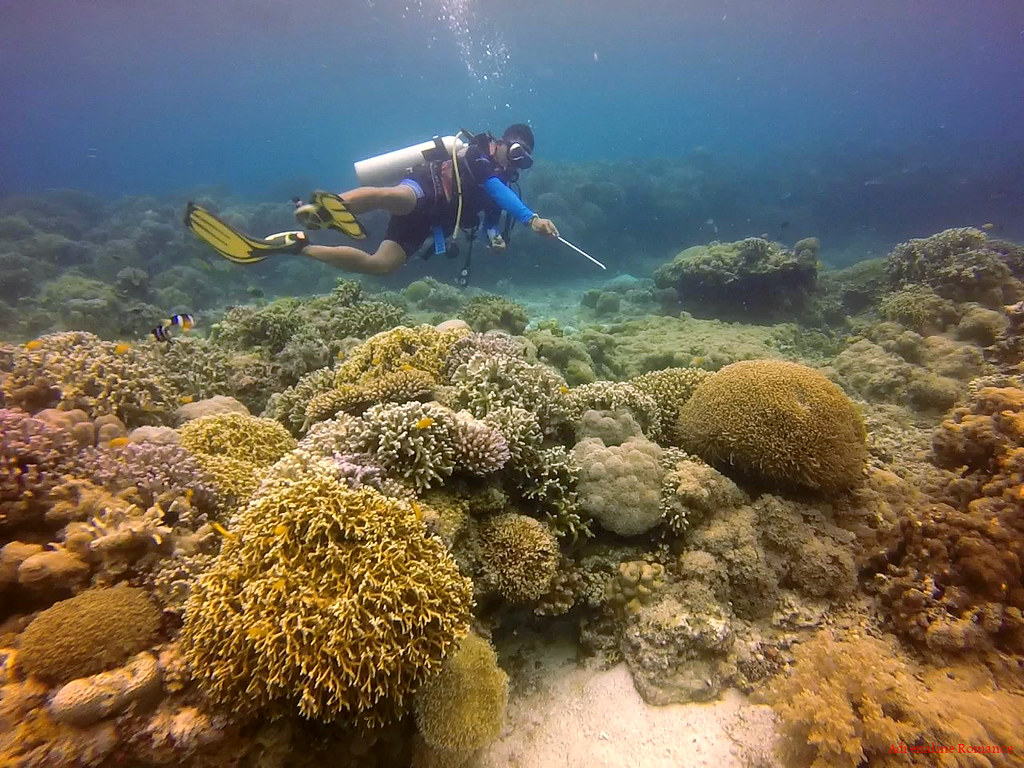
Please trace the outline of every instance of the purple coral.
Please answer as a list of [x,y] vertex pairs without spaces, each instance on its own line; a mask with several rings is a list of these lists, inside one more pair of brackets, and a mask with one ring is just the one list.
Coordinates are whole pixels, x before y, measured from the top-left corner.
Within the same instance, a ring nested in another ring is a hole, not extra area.
[[376,488],[380,491],[380,485],[385,476],[383,468],[373,463],[371,455],[364,453],[339,453],[335,452],[331,458],[337,470],[339,478],[345,480],[349,487],[357,489],[365,485]]
[[494,472],[502,468],[510,458],[510,450],[506,438],[497,430],[487,424],[472,418],[467,412],[457,414],[454,428],[455,460],[458,467],[473,474],[482,475]]
[[23,411],[11,409],[0,409],[0,525],[22,522],[61,479],[78,449],[78,444],[69,433],[58,426],[33,417]]
[[179,445],[138,442],[116,447],[86,448],[78,457],[76,472],[111,492],[117,493],[133,487],[137,489],[144,504],[152,505],[157,498],[168,491],[183,494],[191,490],[193,504],[202,511],[211,512],[217,504],[218,494],[214,482],[188,450]]

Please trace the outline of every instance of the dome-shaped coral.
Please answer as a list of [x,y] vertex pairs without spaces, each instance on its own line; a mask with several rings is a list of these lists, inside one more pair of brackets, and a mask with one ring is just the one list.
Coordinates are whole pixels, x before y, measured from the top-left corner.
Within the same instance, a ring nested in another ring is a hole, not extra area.
[[508,693],[508,676],[498,665],[495,652],[486,640],[474,634],[468,634],[461,642],[457,651],[446,659],[440,674],[428,681],[417,693],[415,699],[415,711],[418,728],[425,741],[436,749],[454,752],[465,752],[483,747],[500,735]]
[[220,413],[192,420],[180,427],[181,445],[193,453],[229,457],[233,459],[251,462],[259,466],[268,466],[297,445],[296,441],[280,423],[271,419],[261,418],[239,413]]
[[186,656],[200,687],[215,701],[236,710],[263,711],[274,717],[296,713],[327,721],[341,718],[370,727],[392,720],[404,710],[405,698],[439,669],[443,660],[467,628],[472,589],[439,540],[427,536],[410,503],[387,498],[370,488],[353,489],[312,463],[304,474],[267,480],[245,509],[238,514],[214,566],[199,578],[188,599],[183,637]]
[[148,647],[159,627],[160,614],[143,590],[122,586],[87,591],[55,604],[36,617],[21,636],[18,662],[26,671],[47,682],[58,683],[90,675],[119,664],[134,654]]
[[816,370],[789,361],[757,360],[730,364],[700,384],[680,410],[679,431],[685,449],[720,467],[733,467],[742,474],[782,486],[798,486],[831,493],[853,486],[862,476],[867,455],[865,430],[860,412],[839,388]]

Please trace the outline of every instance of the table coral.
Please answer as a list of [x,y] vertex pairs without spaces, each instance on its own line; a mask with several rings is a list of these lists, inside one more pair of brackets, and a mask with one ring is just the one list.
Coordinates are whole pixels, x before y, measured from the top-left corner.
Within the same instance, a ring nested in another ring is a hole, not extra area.
[[413,690],[441,669],[441,662],[467,630],[472,586],[459,572],[440,541],[426,536],[410,504],[389,499],[368,488],[354,490],[330,475],[313,470],[294,480],[281,479],[268,483],[237,516],[214,567],[202,575],[189,597],[182,637],[187,659],[202,690],[214,701],[237,710],[283,716],[298,712],[308,718],[375,726],[401,715]]
[[866,437],[862,416],[843,391],[817,371],[795,363],[769,360],[740,362],[726,367],[701,383],[681,409],[678,425],[684,448],[716,466],[732,468],[743,474],[780,486],[798,486],[828,493],[843,491],[861,481],[867,458]]
[[159,627],[160,614],[144,591],[126,586],[90,590],[55,604],[37,616],[20,636],[19,666],[41,680],[56,683],[87,676],[119,664],[151,644]]

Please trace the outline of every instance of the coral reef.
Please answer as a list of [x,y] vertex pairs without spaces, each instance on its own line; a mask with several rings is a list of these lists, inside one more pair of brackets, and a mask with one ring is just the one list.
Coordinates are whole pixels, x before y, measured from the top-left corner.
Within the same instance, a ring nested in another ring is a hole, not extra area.
[[861,414],[841,390],[818,372],[794,363],[779,361],[751,361],[732,364],[702,382],[682,407],[678,427],[685,449],[712,463],[779,486],[799,486],[828,493],[846,489],[861,481],[867,456],[865,431]]
[[661,464],[661,447],[641,437],[631,437],[618,446],[607,447],[598,438],[589,438],[577,443],[573,450],[574,457],[581,467],[578,489],[580,505],[605,529],[624,536],[643,534],[662,521],[661,486],[665,471]]
[[308,718],[330,721],[339,718],[370,726],[390,721],[404,710],[406,700],[419,685],[440,670],[441,662],[466,630],[472,590],[438,540],[426,536],[410,504],[386,498],[370,488],[352,489],[327,473],[312,469],[295,480],[280,479],[267,483],[237,516],[214,566],[200,577],[189,598],[182,635],[186,656],[202,689],[213,700],[235,709],[281,716],[297,712]]
[[548,527],[534,518],[517,514],[505,514],[496,516],[485,523],[480,532],[480,551],[479,555],[484,576],[501,596],[512,603],[534,602],[548,590],[559,560],[559,550],[557,540]]
[[481,296],[470,299],[458,314],[475,332],[483,332],[491,330],[501,330],[516,335],[522,334],[526,327],[528,320],[525,308],[521,305],[499,296]]

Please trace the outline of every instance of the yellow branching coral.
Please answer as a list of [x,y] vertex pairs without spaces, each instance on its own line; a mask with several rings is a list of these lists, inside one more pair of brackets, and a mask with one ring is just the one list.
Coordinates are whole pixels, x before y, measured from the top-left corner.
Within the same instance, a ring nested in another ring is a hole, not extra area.
[[677,367],[646,373],[629,380],[629,384],[644,394],[651,396],[657,404],[660,411],[665,441],[672,445],[679,445],[681,438],[677,431],[677,422],[679,409],[690,397],[697,386],[712,373],[700,368],[681,368]]
[[860,413],[841,389],[818,372],[803,365],[779,360],[757,360],[735,363],[724,368],[698,385],[690,399],[681,407],[678,426],[684,449],[719,467],[735,467],[740,473],[783,486],[800,486],[826,493],[850,488],[862,478],[867,456],[865,427]]
[[229,457],[233,459],[250,462],[259,466],[268,466],[298,445],[296,441],[278,421],[239,413],[220,413],[199,418],[184,424],[180,429],[181,445],[193,453]]
[[472,589],[440,541],[426,535],[412,505],[385,497],[371,488],[353,489],[313,464],[297,477],[268,479],[246,508],[239,512],[214,566],[200,577],[189,597],[182,637],[187,659],[199,684],[209,697],[236,710],[262,711],[274,717],[296,713],[322,721],[345,720],[355,725],[374,727],[401,715],[409,695],[424,681],[440,670],[442,661],[467,629]]
[[387,374],[408,368],[424,372],[435,378],[439,377],[452,348],[458,340],[470,332],[465,329],[439,331],[432,326],[418,326],[413,328],[400,326],[371,337],[350,352],[336,370],[336,382],[369,384]]
[[559,561],[559,550],[557,540],[549,527],[532,517],[516,514],[503,514],[490,519],[481,532],[480,555],[483,571],[494,584],[501,595],[511,602],[517,603],[535,601],[548,590]]

